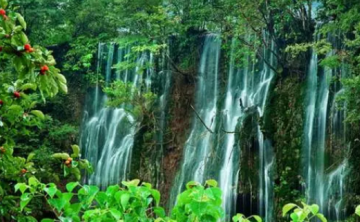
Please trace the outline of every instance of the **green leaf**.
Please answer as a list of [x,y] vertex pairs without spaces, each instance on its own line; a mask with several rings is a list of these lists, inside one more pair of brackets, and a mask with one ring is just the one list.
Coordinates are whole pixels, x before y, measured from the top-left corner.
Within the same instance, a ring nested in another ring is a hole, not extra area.
[[161,195],[159,191],[154,189],[153,190],[152,188],[151,193],[154,198],[156,205],[157,207],[160,203],[160,197]]
[[125,194],[121,195],[121,204],[124,210],[125,210],[127,206],[130,199],[130,195],[127,193],[123,193]]
[[75,158],[79,157],[80,151],[80,149],[78,145],[73,145],[71,146],[73,151],[72,157]]
[[154,207],[154,213],[159,217],[165,217],[166,215],[165,210],[161,207]]
[[211,180],[207,180],[205,184],[211,187],[217,187],[218,185],[217,181],[216,181],[212,179]]
[[54,222],[54,220],[52,219],[42,219],[41,222]]
[[54,158],[66,160],[70,157],[69,154],[65,153],[56,153],[51,156]]
[[66,95],[68,93],[68,89],[66,84],[60,83],[59,82],[59,86],[63,93],[64,92]]
[[48,203],[57,210],[60,211],[63,209],[66,204],[66,200],[62,198],[55,198],[57,199],[52,199],[48,200]]
[[45,119],[45,116],[42,111],[38,110],[32,110],[30,113],[34,115],[43,120]]
[[282,209],[282,215],[284,218],[286,214],[291,210],[296,207],[298,206],[295,204],[289,203],[291,204],[286,204]]
[[31,197],[30,193],[25,193],[21,195],[20,200],[20,208],[22,212],[23,210],[31,200],[32,199],[32,195]]
[[66,183],[66,188],[68,192],[72,192],[77,185],[78,187],[79,183],[77,182],[72,182],[67,184]]
[[31,161],[35,155],[36,154],[32,152],[32,153],[29,154],[27,158],[27,162]]
[[118,210],[115,208],[110,208],[110,212],[111,214],[117,221],[121,219],[122,215],[122,213]]
[[258,222],[262,222],[262,218],[260,216],[254,215],[253,218]]
[[23,85],[22,85],[20,89],[22,90],[26,90],[31,89],[35,91],[37,89],[37,85],[33,83],[27,83]]
[[299,220],[299,218],[297,214],[295,213],[291,213],[291,215],[290,216],[293,221],[294,222],[298,222]]
[[68,83],[67,82],[66,78],[61,74],[58,74],[56,75],[60,82],[64,84]]
[[356,215],[360,216],[360,205],[356,207],[355,214],[358,214]]
[[17,18],[20,24],[24,29],[25,31],[27,27],[27,26],[25,21],[22,15],[18,13],[16,13]]
[[25,191],[28,187],[25,183],[17,183],[15,186],[15,191],[16,193],[19,189],[21,192],[22,193],[26,192]]
[[30,177],[29,180],[29,182],[28,182],[31,187],[36,187],[41,183],[34,177]]
[[191,181],[187,183],[186,186],[187,189],[191,189],[196,186],[199,186],[199,183],[194,181]]
[[233,222],[242,222],[243,218],[243,215],[238,213],[239,214],[237,214],[234,216],[233,216],[232,220],[233,218]]
[[315,204],[314,204],[309,207],[313,215],[316,215],[319,211],[319,206]]
[[47,188],[48,187],[44,188],[44,191],[52,198],[53,198],[57,191],[57,188],[55,187],[51,187]]
[[323,214],[320,213],[315,215],[323,222],[327,222],[327,220]]
[[122,184],[127,187],[136,187],[140,184],[140,180],[138,179],[134,179],[136,180],[128,181],[123,181]]

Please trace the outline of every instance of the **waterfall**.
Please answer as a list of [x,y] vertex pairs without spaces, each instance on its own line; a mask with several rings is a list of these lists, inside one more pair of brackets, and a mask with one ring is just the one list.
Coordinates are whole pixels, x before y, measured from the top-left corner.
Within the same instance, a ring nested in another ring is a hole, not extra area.
[[306,193],[307,198],[310,202],[310,196],[313,196],[314,192],[313,189],[315,188],[312,182],[314,177],[313,172],[313,168],[311,159],[312,157],[312,145],[314,124],[315,112],[316,99],[317,83],[317,74],[318,56],[313,50],[312,53],[307,79],[307,88],[305,101],[306,109],[305,121],[304,126],[304,130],[305,134],[303,143],[304,159],[303,165],[308,167],[305,167],[306,172],[305,173],[306,184],[305,185],[307,190]]
[[[223,124],[226,131],[231,133],[223,133],[219,142],[217,150],[224,153],[223,161],[221,166],[220,175],[220,186],[223,192],[223,205],[227,216],[231,216],[235,209],[236,197],[238,184],[240,151],[239,143],[236,140],[236,136],[233,132],[237,126],[241,126],[243,120],[249,113],[255,111],[261,119],[264,113],[270,86],[274,73],[267,64],[263,61],[256,65],[259,66],[259,71],[255,71],[255,66],[250,60],[249,56],[246,62],[240,66],[234,62],[234,52],[238,44],[233,40],[232,44],[229,74],[223,112],[224,118]],[[266,216],[267,221],[271,221],[273,195],[271,171],[274,161],[274,156],[272,152],[272,148],[269,141],[265,140],[259,124],[257,127],[257,138],[259,145],[259,202],[262,215]],[[275,67],[274,57],[270,50],[274,51],[273,43],[271,49],[263,49],[263,56],[269,63]]]
[[[94,168],[94,173],[87,178],[87,183],[97,185],[104,188],[109,185],[118,183],[123,180],[126,180],[129,173],[135,134],[139,124],[133,115],[127,111],[124,105],[118,108],[110,108],[106,107],[106,96],[101,90],[98,84],[94,89],[90,89],[86,104],[81,133],[80,145],[83,151],[84,157],[90,161]],[[113,43],[108,46],[104,44],[99,44],[98,68],[99,72],[104,76],[106,86],[110,84],[112,80],[119,79],[125,82],[131,82],[134,87],[140,87],[143,83],[143,73],[140,68],[147,62],[151,62],[152,57],[147,53],[143,53],[138,56],[136,69],[121,71],[113,71],[112,66],[129,58],[125,57],[129,52],[130,48],[117,48]],[[153,71],[149,69],[145,71],[145,82],[146,88],[150,89],[150,82]]]
[[[307,80],[307,91],[305,101],[306,109],[304,131],[303,160],[305,184],[304,185],[307,202],[319,204],[322,212],[331,219],[338,221],[343,218],[343,193],[345,189],[344,181],[346,177],[347,158],[345,157],[347,150],[345,143],[345,125],[343,122],[345,118],[345,110],[337,108],[337,99],[343,92],[340,82],[331,82],[332,79],[346,77],[347,71],[344,63],[341,68],[318,67],[318,57],[313,50],[310,63]],[[333,50],[326,55],[326,58],[335,54]],[[332,38],[330,40],[334,46],[336,43]],[[335,159],[332,162],[331,158]]]
[[204,125],[205,124],[214,132],[216,125],[217,104],[218,94],[218,84],[219,62],[221,43],[220,38],[216,35],[206,35],[204,43],[199,68],[196,87],[195,102],[195,108],[204,124],[200,121],[198,117],[194,115],[189,136],[184,146],[183,161],[177,176],[173,184],[171,195],[171,204],[174,204],[176,200],[176,196],[183,190],[185,183],[186,183],[192,180],[203,183],[209,167],[207,165],[209,157],[213,148],[215,137]]

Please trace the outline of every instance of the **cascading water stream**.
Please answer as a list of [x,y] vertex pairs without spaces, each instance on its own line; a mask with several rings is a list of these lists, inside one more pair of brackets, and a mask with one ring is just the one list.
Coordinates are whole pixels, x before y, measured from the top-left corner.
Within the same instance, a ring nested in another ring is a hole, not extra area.
[[[223,124],[226,131],[231,132],[235,130],[237,126],[242,125],[243,118],[251,112],[256,111],[259,117],[262,117],[265,109],[271,81],[274,75],[273,70],[263,61],[258,64],[260,72],[256,72],[255,67],[251,62],[249,56],[242,68],[237,68],[235,63],[233,54],[237,46],[234,39],[232,45],[230,67],[225,102],[223,111],[224,115],[224,119]],[[220,172],[220,186],[223,192],[223,205],[227,216],[234,214],[236,199],[236,195],[238,184],[240,149],[234,133],[224,133],[218,143],[219,148],[217,150],[224,153],[223,161]],[[271,172],[274,160],[274,156],[272,152],[272,148],[268,140],[264,140],[264,136],[258,124],[257,138],[259,145],[259,202],[262,210],[261,214],[266,216],[266,221],[271,222],[272,198],[272,181]],[[272,54],[269,49],[264,49],[263,56],[269,63],[275,67],[275,62]],[[274,44],[270,50],[274,50]]]
[[[217,104],[218,94],[218,84],[219,62],[221,43],[220,38],[216,35],[206,35],[201,57],[198,77],[198,81],[196,85],[196,89],[195,108],[206,125],[214,132],[216,125]],[[173,184],[174,184],[171,194],[171,204],[175,204],[176,197],[183,189],[186,182],[193,180],[203,184],[209,166],[207,166],[209,156],[211,152],[215,137],[195,115],[192,121],[192,127],[188,138],[184,146],[184,152],[183,161],[179,172]]]
[[[130,165],[135,134],[138,124],[134,117],[126,110],[124,106],[115,109],[106,107],[106,95],[101,92],[100,86],[96,86],[95,91],[95,98],[93,101],[91,96],[87,99],[87,103],[84,115],[80,145],[83,151],[85,158],[88,159],[94,168],[94,173],[87,179],[89,184],[94,184],[104,188],[111,184],[115,184],[127,179],[127,176],[130,170]],[[126,59],[125,55],[129,52],[129,48],[118,48],[113,44],[108,47],[104,44],[100,44],[99,49],[99,71],[104,69],[106,85],[108,85],[112,80],[116,79],[132,83],[134,87],[139,87],[143,82],[143,73],[140,72],[140,68],[148,61],[148,53],[143,53],[138,57],[137,66],[134,70],[117,71],[113,71],[112,66]],[[146,88],[150,88],[150,82],[152,71],[146,70]],[[105,55],[106,58],[105,65],[102,59]],[[90,111],[88,107],[97,107]]]
[[[343,157],[346,155],[345,134],[345,126],[343,122],[345,118],[345,111],[336,107],[337,99],[343,91],[340,83],[332,83],[330,79],[344,77],[348,71],[343,68],[341,69],[324,67],[318,70],[318,58],[315,52],[312,52],[312,56],[308,73],[306,101],[306,114],[304,132],[303,161],[305,169],[305,188],[307,201],[310,203],[315,203],[319,205],[321,210],[330,220],[334,219],[338,221],[342,218],[341,209],[343,201],[343,193],[345,189],[344,182],[346,174],[347,159]],[[334,170],[330,171],[325,167],[330,164],[325,158],[327,153],[338,156],[335,163],[328,167]],[[326,57],[332,56],[335,52],[331,51]],[[339,165],[334,169],[334,165]]]

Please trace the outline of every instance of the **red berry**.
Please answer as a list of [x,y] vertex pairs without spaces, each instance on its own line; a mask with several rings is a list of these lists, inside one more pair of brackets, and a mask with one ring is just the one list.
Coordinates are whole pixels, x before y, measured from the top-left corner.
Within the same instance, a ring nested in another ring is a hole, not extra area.
[[2,152],[4,154],[6,151],[4,147],[0,147],[1,154]]
[[2,48],[4,47],[0,46],[0,52],[4,49]]
[[44,75],[45,73],[46,75],[46,73],[49,69],[50,68],[46,65],[43,65],[41,68],[40,73]]
[[0,105],[1,107],[4,103],[3,100],[0,100]]
[[31,49],[31,45],[29,44],[25,44],[24,47],[25,50],[28,51]]
[[22,169],[21,172],[23,174],[27,173],[27,170],[26,169]]
[[13,97],[20,98],[20,93],[17,91],[15,91],[13,95],[15,96]]
[[6,11],[4,9],[0,9],[0,15],[6,16],[4,15],[6,15]]

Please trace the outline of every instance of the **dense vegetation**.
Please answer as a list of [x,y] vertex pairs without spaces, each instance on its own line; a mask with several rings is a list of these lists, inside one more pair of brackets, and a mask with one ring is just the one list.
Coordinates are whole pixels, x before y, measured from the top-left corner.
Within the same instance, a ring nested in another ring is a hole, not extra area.
[[[314,4],[309,0],[215,0],[209,1],[158,0],[0,0],[0,221],[217,221],[225,217],[221,205],[221,191],[214,180],[208,180],[203,186],[194,182],[188,183],[184,192],[179,195],[177,203],[171,210],[161,207],[168,199],[169,178],[153,178],[151,154],[158,150],[157,142],[154,138],[156,123],[154,104],[158,95],[154,92],[141,93],[141,87],[134,89],[132,85],[118,80],[107,86],[102,75],[98,72],[96,55],[99,42],[114,42],[121,47],[132,46],[126,62],[119,63],[113,68],[120,71],[136,66],[137,55],[142,52],[152,52],[156,58],[154,64],[143,64],[142,70],[152,66],[156,73],[160,73],[166,60],[175,76],[171,114],[181,127],[188,123],[177,119],[186,119],[191,111],[189,107],[184,108],[189,101],[185,85],[192,85],[196,79],[196,68],[198,57],[198,37],[208,33],[222,33],[224,57],[229,57],[232,39],[236,39],[238,46],[234,54],[241,65],[250,57],[252,61],[263,59],[271,67],[271,62],[262,57],[262,48],[269,48],[272,43],[276,45],[276,51],[270,51],[277,60],[277,66],[272,68],[276,74],[275,95],[277,103],[271,104],[273,113],[267,113],[273,118],[263,126],[271,139],[276,142],[278,155],[275,193],[278,204],[275,210],[278,220],[309,221],[317,218],[326,222],[317,205],[300,204],[304,199],[297,173],[290,169],[297,169],[298,158],[293,154],[299,151],[301,122],[293,123],[293,113],[301,115],[301,103],[298,99],[308,69],[305,65],[312,49],[319,55],[319,64],[325,68],[339,68],[345,61],[351,71],[348,77],[332,79],[344,85],[344,93],[339,99],[339,109],[346,109],[347,115],[345,121],[349,128],[347,140],[351,150],[349,157],[351,176],[347,181],[350,187],[348,201],[350,220],[355,221],[354,212],[360,216],[360,208],[355,208],[360,202],[360,146],[358,136],[360,132],[360,75],[360,2],[356,0],[322,0]],[[84,185],[79,181],[94,170],[88,160],[82,158],[80,148],[76,145],[79,141],[79,131],[86,89],[99,83],[109,98],[107,106],[114,107],[130,103],[126,110],[140,119],[141,141],[138,146],[139,151],[132,176],[158,184],[160,179],[165,185],[154,189],[151,184],[136,180],[115,184],[102,191],[96,186]],[[166,137],[175,148],[182,142],[185,129],[173,124]],[[262,221],[259,216],[246,217],[240,213],[233,217],[233,222]],[[180,159],[172,147],[164,152],[165,158]],[[165,175],[173,175],[175,166],[170,164],[161,168]],[[329,33],[341,44],[334,44],[328,39]],[[317,18],[312,15],[312,7],[317,7]],[[250,167],[248,171],[240,173],[252,175]],[[165,198],[160,199],[160,193],[159,188]],[[299,204],[286,204],[293,201]],[[333,51],[332,56],[325,56]],[[294,212],[287,216],[295,208]]]

